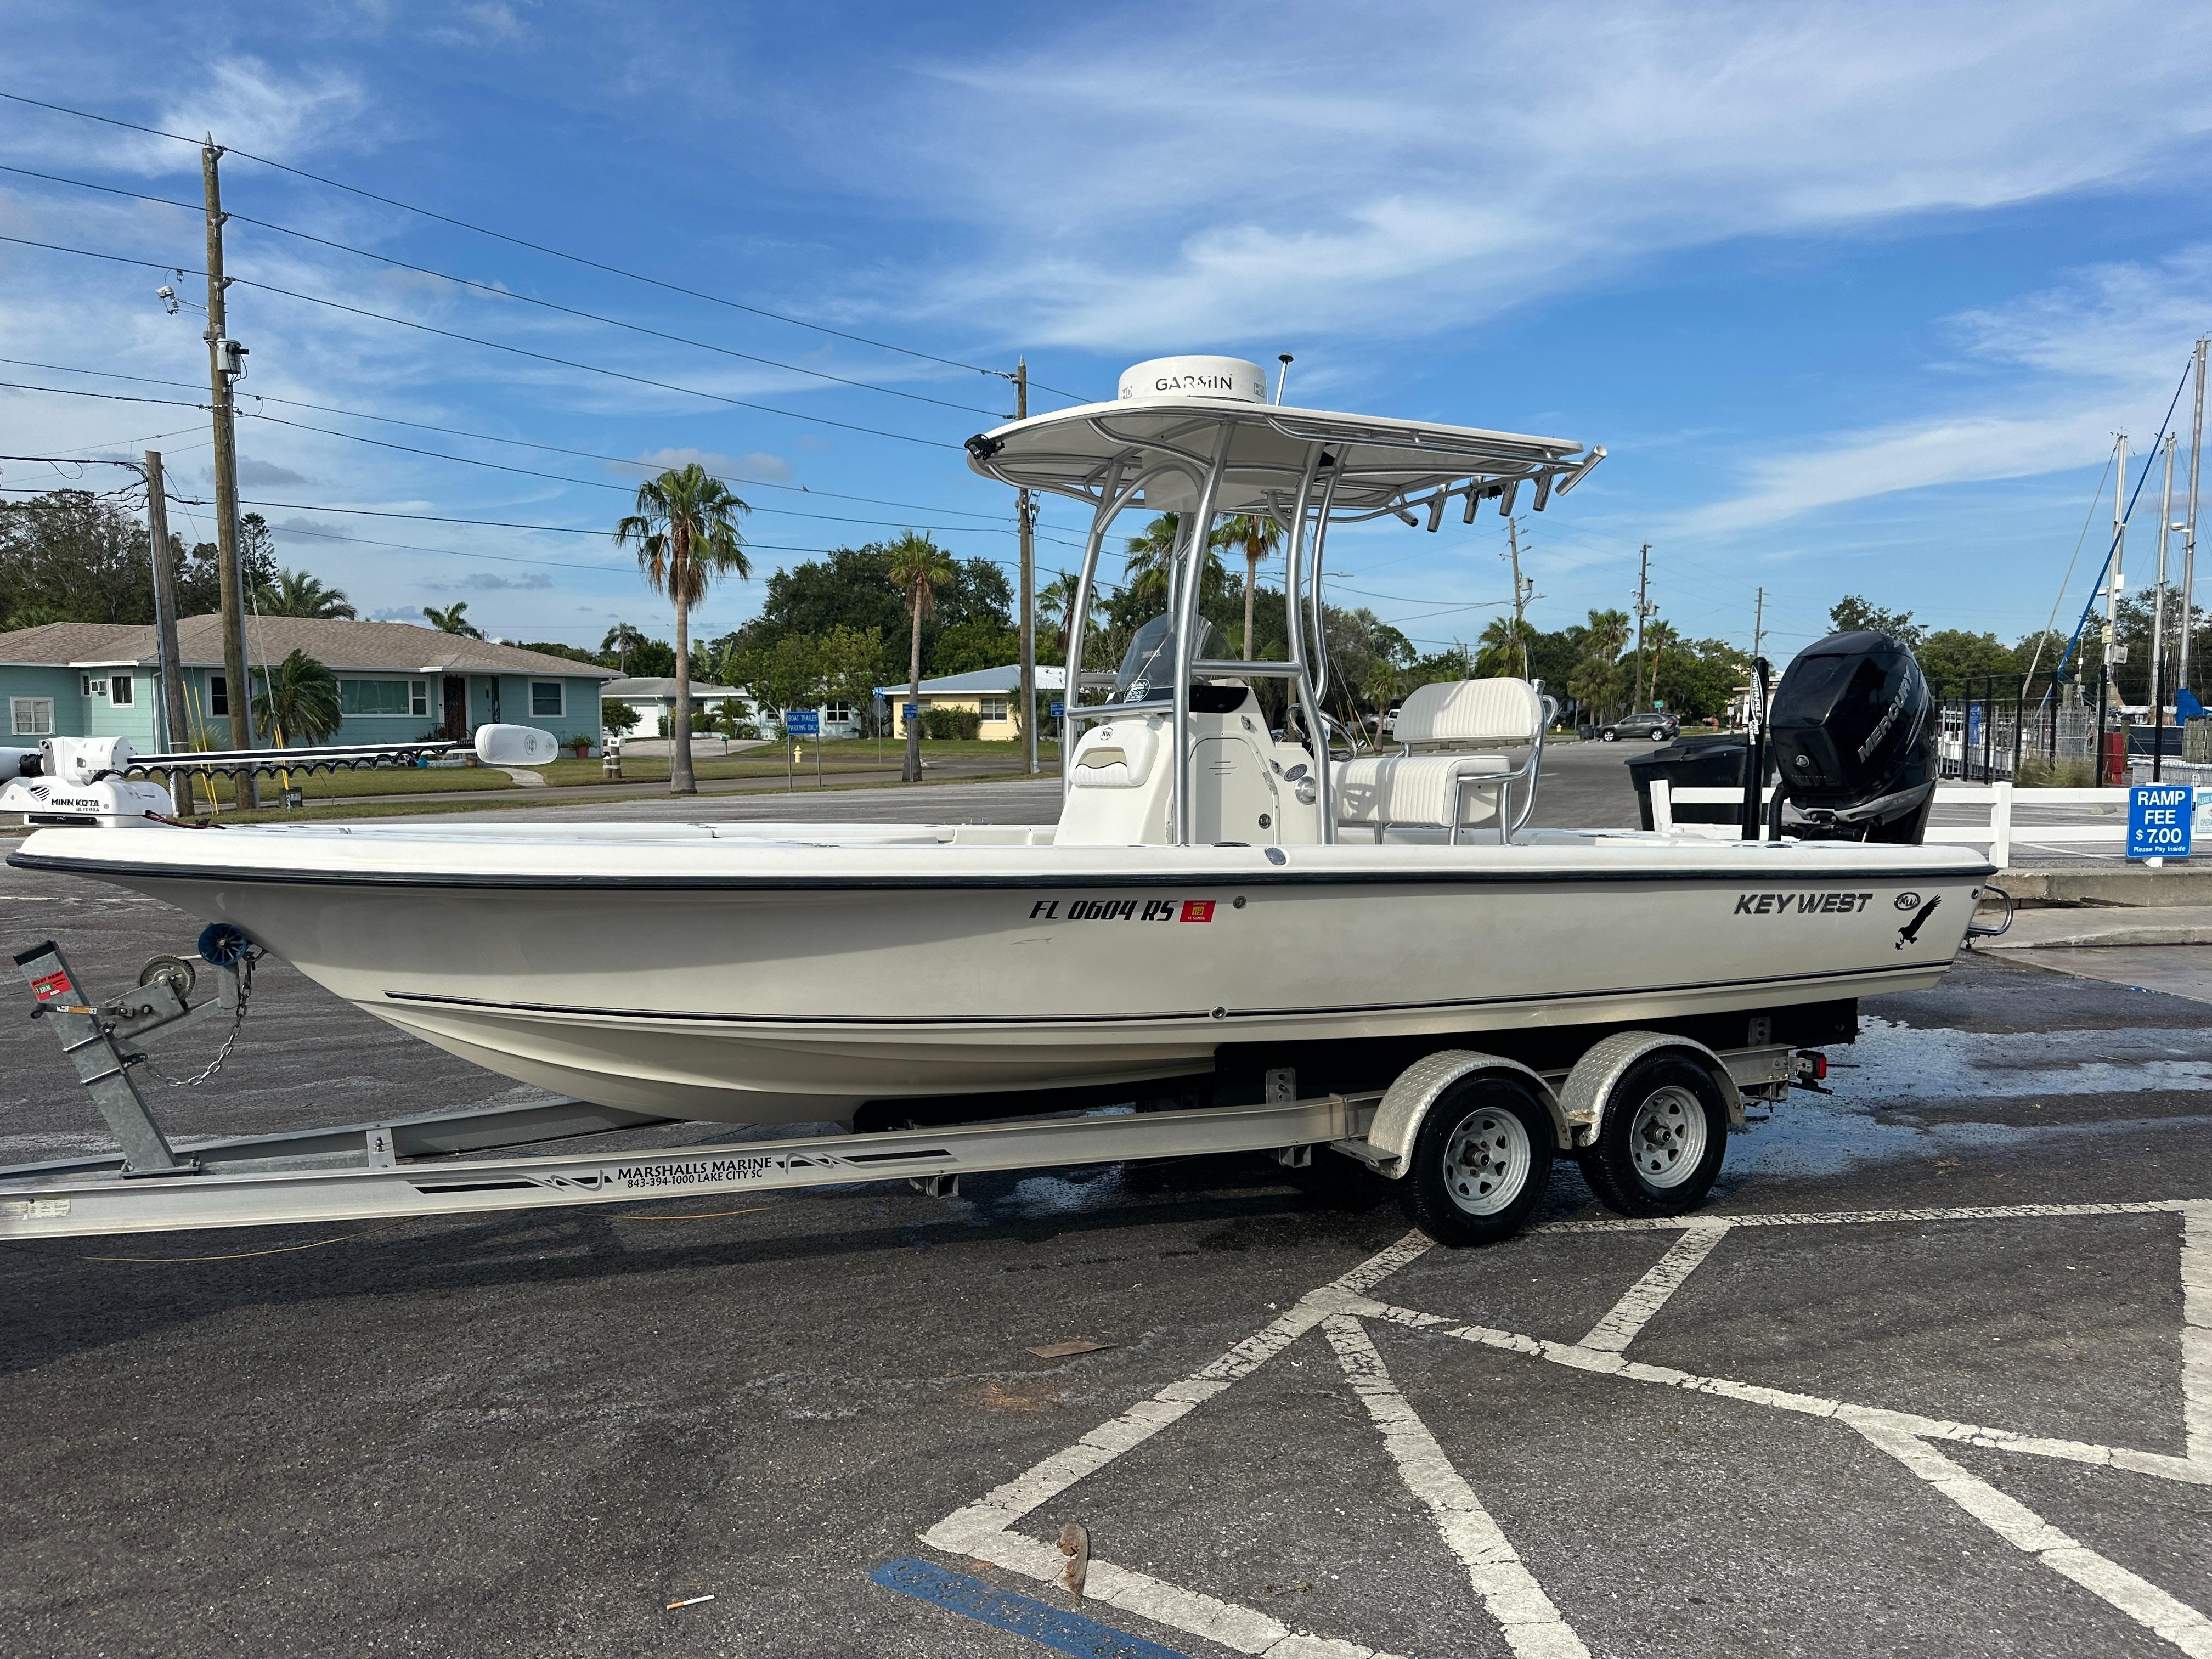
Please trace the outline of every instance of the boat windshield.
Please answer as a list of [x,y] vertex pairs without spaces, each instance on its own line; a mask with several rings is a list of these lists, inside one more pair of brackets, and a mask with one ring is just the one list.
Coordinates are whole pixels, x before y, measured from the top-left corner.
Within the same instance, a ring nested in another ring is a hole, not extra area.
[[[1156,695],[1165,695],[1172,685],[1176,642],[1170,616],[1163,613],[1141,626],[1134,635],[1117,673],[1113,702],[1139,702]],[[1203,661],[1213,654],[1214,631],[1210,622],[1200,621],[1196,656]]]

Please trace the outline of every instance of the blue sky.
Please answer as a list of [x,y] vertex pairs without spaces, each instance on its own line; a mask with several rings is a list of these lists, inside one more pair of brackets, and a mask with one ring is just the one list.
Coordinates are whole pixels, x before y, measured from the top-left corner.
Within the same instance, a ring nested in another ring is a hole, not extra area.
[[[2147,449],[2196,336],[2212,324],[2212,228],[2204,190],[2212,114],[2212,24],[2151,6],[1524,7],[620,7],[517,3],[148,7],[18,2],[0,23],[0,88],[218,142],[479,225],[816,324],[975,365],[1029,364],[1041,385],[1106,398],[1127,362],[1171,352],[1296,353],[1291,401],[1571,436],[1612,451],[1583,488],[1529,526],[1540,627],[1628,600],[1646,539],[1661,611],[1688,634],[1748,641],[1759,586],[1777,655],[1816,637],[1841,593],[2014,639],[2050,614],[2117,430]],[[618,617],[665,632],[666,615],[605,537],[643,461],[697,458],[747,478],[757,580],[718,590],[701,621],[712,635],[753,613],[768,570],[827,547],[927,525],[957,553],[1012,559],[1009,495],[967,471],[957,443],[1010,409],[1006,382],[592,270],[233,157],[223,172],[230,210],[507,291],[479,292],[244,223],[230,230],[230,270],[253,282],[615,372],[569,368],[242,285],[231,292],[231,331],[253,349],[244,390],[359,413],[249,410],[573,480],[507,474],[251,418],[240,422],[243,490],[282,531],[282,555],[389,617],[460,599],[495,634],[593,644]],[[195,395],[62,370],[205,382],[198,318],[163,314],[155,271],[0,243],[0,380],[156,397]],[[1336,544],[1340,601],[1368,604],[1426,644],[1475,635],[1508,592],[1500,523],[1436,535],[1377,526]],[[193,410],[0,390],[0,452],[116,454],[155,439],[185,490],[207,493],[205,421]],[[198,154],[187,145],[0,103],[0,163],[155,196],[197,200]],[[0,234],[199,267],[196,216],[0,172]],[[679,344],[520,303],[509,293],[598,313],[721,349]],[[1048,502],[1042,566],[1067,562],[1079,510]],[[337,514],[340,507],[516,521],[588,535]],[[551,447],[536,451],[379,423],[378,415]],[[2079,611],[2102,548],[2094,526],[2061,616]],[[54,469],[9,462],[0,485],[51,488]]]

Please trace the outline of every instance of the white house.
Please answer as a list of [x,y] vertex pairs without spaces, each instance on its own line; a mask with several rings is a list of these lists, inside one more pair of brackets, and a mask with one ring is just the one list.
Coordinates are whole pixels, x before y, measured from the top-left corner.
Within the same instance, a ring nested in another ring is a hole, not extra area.
[[[663,717],[672,718],[678,682],[671,678],[611,679],[601,692],[605,702],[624,702],[637,710],[641,717],[632,735],[648,738],[658,735]],[[714,715],[729,703],[738,704],[739,720],[755,726],[765,736],[771,736],[781,718],[775,711],[764,711],[751,695],[744,689],[693,682],[690,689],[694,708]],[[850,738],[860,735],[860,711],[846,702],[830,702],[819,705],[821,735],[826,738]]]

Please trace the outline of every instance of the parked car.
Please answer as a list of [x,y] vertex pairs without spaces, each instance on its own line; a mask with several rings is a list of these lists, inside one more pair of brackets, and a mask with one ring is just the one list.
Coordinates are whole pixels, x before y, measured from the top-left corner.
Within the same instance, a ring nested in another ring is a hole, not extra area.
[[1662,742],[1670,741],[1679,735],[1680,725],[1676,717],[1663,711],[1650,711],[1628,715],[1615,722],[1597,727],[1595,735],[1600,741],[1613,742],[1625,738],[1647,738]]

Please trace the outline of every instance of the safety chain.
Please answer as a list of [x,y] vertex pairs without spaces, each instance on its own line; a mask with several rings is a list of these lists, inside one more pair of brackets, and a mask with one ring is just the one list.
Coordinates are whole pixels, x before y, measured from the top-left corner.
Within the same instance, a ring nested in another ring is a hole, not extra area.
[[239,999],[232,1026],[210,1062],[198,1074],[185,1079],[173,1079],[166,1076],[148,1055],[142,1052],[136,1060],[167,1088],[197,1087],[214,1078],[225,1064],[240,1035],[251,996],[252,964],[264,952],[258,948],[250,948],[237,963]]

